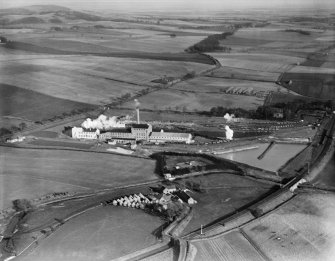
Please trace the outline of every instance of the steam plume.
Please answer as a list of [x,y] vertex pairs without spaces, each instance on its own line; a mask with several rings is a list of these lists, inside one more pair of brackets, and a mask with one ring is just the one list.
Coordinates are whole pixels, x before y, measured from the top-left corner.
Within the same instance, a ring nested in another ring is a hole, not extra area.
[[136,99],[134,99],[135,104],[135,108],[138,109],[139,109],[140,105],[140,102]]
[[231,129],[230,128],[227,124],[225,127],[226,133],[226,139],[228,140],[232,140],[233,139],[233,135],[234,131]]
[[86,129],[92,129],[107,130],[113,128],[124,128],[125,126],[125,124],[120,122],[117,118],[116,116],[108,117],[102,114],[97,119],[93,119],[87,118],[80,126]]
[[232,120],[234,118],[234,114],[229,115],[229,113],[227,113],[224,115],[224,119],[228,121],[228,122]]

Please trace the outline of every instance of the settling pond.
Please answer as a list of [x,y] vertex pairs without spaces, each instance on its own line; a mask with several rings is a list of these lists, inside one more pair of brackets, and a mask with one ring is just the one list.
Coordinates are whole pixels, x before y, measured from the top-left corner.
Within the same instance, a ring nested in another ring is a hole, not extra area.
[[276,171],[282,166],[289,160],[295,156],[305,148],[307,147],[307,145],[301,144],[275,144],[265,155],[260,161],[257,157],[263,153],[265,149],[269,146],[269,143],[257,143],[251,145],[259,148],[242,151],[228,153],[216,155],[219,157],[243,163],[260,168],[271,171]]

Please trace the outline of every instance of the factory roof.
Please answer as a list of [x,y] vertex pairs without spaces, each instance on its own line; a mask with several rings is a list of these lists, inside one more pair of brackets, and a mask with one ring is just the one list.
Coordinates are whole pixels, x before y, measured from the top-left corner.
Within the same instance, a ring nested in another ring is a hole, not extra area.
[[111,132],[109,133],[130,133],[131,131],[130,129],[126,128],[116,128],[114,129],[109,130],[105,133]]
[[133,138],[112,138],[112,140],[127,140],[131,141],[136,140],[135,137]]
[[185,138],[189,138],[191,134],[189,133],[181,133],[165,132],[152,132],[150,136],[151,138],[155,138],[155,137],[159,138],[170,137],[176,137]]
[[97,129],[89,128],[90,129],[82,128],[83,132],[90,132],[94,133],[98,130]]
[[132,124],[131,126],[134,128],[144,128],[146,129],[150,126],[148,124]]

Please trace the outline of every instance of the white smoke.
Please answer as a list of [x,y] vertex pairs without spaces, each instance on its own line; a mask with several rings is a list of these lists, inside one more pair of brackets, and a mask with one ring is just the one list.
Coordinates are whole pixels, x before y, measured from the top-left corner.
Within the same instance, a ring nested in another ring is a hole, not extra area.
[[228,140],[232,140],[233,138],[234,131],[231,129],[230,128],[227,124],[225,127],[226,133],[226,139]]
[[227,113],[224,115],[224,119],[228,121],[229,122],[230,121],[235,117],[234,114],[229,115],[229,113]]
[[125,126],[125,124],[119,121],[116,116],[108,117],[102,114],[98,118],[93,120],[89,118],[86,119],[80,126],[86,129],[92,129],[107,130],[113,128],[124,128]]

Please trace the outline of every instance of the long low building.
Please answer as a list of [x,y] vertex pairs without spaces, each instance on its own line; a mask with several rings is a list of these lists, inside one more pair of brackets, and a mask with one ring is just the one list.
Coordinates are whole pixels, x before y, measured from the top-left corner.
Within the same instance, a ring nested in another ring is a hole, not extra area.
[[190,144],[192,141],[192,135],[189,133],[180,133],[166,132],[160,131],[162,132],[153,132],[151,133],[149,138],[150,142],[184,142],[188,144]]

